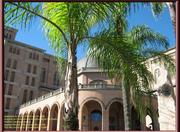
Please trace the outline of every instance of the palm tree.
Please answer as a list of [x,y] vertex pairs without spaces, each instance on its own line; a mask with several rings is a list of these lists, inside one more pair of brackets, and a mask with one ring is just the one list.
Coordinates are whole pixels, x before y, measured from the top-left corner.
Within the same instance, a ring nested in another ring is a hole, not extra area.
[[[141,97],[145,94],[142,93],[151,93],[151,84],[153,80],[153,76],[148,70],[145,61],[149,55],[156,55],[161,53],[156,49],[160,47],[167,48],[169,44],[166,38],[160,34],[156,32],[152,31],[152,30],[145,26],[136,26],[132,30],[128,32],[125,29],[121,34],[107,31],[105,31],[95,38],[90,41],[90,48],[89,55],[97,60],[101,68],[108,72],[109,76],[113,78],[114,77],[122,80],[122,86],[123,104],[124,112],[125,126],[125,130],[131,130],[130,117],[130,102],[132,101],[138,111],[141,118],[145,117],[146,110],[145,107],[150,107],[142,101]],[[111,30],[114,31],[119,31],[117,30]],[[149,49],[145,51],[148,47]]]
[[96,24],[101,22],[101,25],[106,25],[107,27],[108,16],[113,13],[116,13],[115,9],[119,8],[123,8],[123,4],[117,3],[74,3],[67,3],[63,2],[53,3],[40,3],[18,2],[19,3],[11,2],[6,2],[4,7],[5,15],[5,23],[10,24],[16,24],[20,23],[21,26],[24,27],[31,24],[36,18],[40,18],[42,20],[43,28],[49,40],[51,45],[55,50],[57,55],[59,55],[64,58],[64,59],[60,61],[60,63],[64,63],[65,58],[67,61],[66,66],[67,64],[65,79],[65,110],[66,130],[78,130],[78,99],[77,66],[77,59],[76,54],[77,50],[77,46],[82,43],[85,38],[89,36],[89,30]]

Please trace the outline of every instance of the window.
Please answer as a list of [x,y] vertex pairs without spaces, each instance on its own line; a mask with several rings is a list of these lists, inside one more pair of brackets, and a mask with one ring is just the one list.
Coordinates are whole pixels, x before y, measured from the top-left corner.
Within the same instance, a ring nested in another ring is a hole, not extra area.
[[46,73],[46,69],[44,68],[42,68],[41,73],[41,82],[45,83],[43,82],[45,82]]
[[32,52],[29,53],[29,57],[31,60],[32,56]]
[[9,74],[9,70],[6,70],[5,73],[5,80],[8,80]]
[[50,60],[47,58],[43,58],[43,62],[47,62],[47,64]]
[[25,103],[27,100],[27,90],[24,90],[22,103]]
[[8,59],[7,62],[6,67],[10,68],[11,66],[11,59]]
[[20,53],[20,49],[17,49],[17,55],[21,54]]
[[4,95],[6,93],[7,89],[6,87],[7,85],[8,84],[4,83]]
[[31,64],[28,64],[27,72],[30,73],[31,71]]
[[9,48],[9,52],[12,53],[13,47],[11,45]]
[[58,86],[59,84],[58,72],[55,72],[54,75],[53,81],[53,85],[54,85]]
[[37,66],[34,66],[33,69],[33,73],[36,74]]
[[16,51],[16,48],[13,48],[13,52],[15,55]]
[[93,87],[98,88],[102,88],[106,85],[106,81],[102,80],[94,80],[90,82],[90,85]]
[[11,73],[10,81],[13,82],[14,82],[15,76],[15,72],[14,71],[12,72]]
[[160,75],[160,69],[158,67],[156,70],[155,68],[154,75],[155,79],[155,83],[157,83],[158,78]]
[[36,60],[39,60],[39,55],[37,53],[36,58]]
[[17,65],[17,61],[15,60],[14,59],[13,65],[13,69],[16,69]]
[[33,98],[33,91],[30,91],[29,101],[30,100],[34,99]]
[[29,76],[27,76],[25,82],[26,85],[29,85]]
[[6,100],[6,104],[5,108],[8,109],[9,109],[10,104],[11,100],[12,99],[8,98]]
[[32,79],[31,86],[35,86],[35,78],[33,77]]
[[36,57],[36,53],[33,53],[33,58],[35,61]]
[[8,95],[12,95],[13,91],[13,85],[11,84],[9,84]]

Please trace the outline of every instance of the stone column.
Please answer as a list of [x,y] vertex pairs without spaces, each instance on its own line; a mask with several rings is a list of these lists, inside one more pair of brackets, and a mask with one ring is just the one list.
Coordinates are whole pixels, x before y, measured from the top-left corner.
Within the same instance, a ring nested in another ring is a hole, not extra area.
[[78,116],[79,122],[79,130],[83,131],[82,130],[82,110],[79,110]]
[[31,130],[33,131],[34,130],[35,120],[35,113],[33,113],[32,126]]
[[27,132],[29,125],[29,114],[27,114],[26,120],[26,124],[25,129]]
[[49,110],[48,113],[48,117],[47,122],[48,120],[47,125],[47,131],[50,131],[51,123],[51,119],[50,121],[51,117],[51,114],[50,116],[51,110]]
[[21,118],[20,130],[22,130],[22,125],[23,127],[22,123],[23,125],[23,115]]
[[146,120],[144,116],[143,119],[140,120],[141,129],[142,131],[146,131]]
[[39,122],[39,127],[38,129],[40,132],[41,128],[42,116],[42,111],[40,111],[40,115]]
[[102,113],[102,131],[108,131],[109,129],[109,111],[107,110],[103,110]]
[[158,116],[156,112],[152,112],[152,118],[151,116],[153,125],[153,130],[158,131],[160,130],[159,121],[158,120]]
[[57,131],[59,131],[61,127],[60,125],[61,123],[61,115],[60,110],[58,110],[57,121]]

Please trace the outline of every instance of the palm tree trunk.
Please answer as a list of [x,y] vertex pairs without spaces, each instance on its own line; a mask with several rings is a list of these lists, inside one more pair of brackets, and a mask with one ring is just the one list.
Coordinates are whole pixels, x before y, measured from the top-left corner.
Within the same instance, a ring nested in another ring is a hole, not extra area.
[[78,130],[78,93],[77,76],[77,65],[76,48],[75,48],[70,47],[68,51],[68,64],[67,68],[65,82],[66,80],[65,89],[65,130]]
[[122,80],[122,91],[123,103],[124,117],[125,131],[129,131],[131,129],[130,118],[130,99],[129,101],[130,98],[129,89],[130,88],[126,87],[124,77],[123,75]]
[[166,3],[168,7],[171,19],[173,26],[175,34],[176,36],[176,6],[174,2],[166,2]]

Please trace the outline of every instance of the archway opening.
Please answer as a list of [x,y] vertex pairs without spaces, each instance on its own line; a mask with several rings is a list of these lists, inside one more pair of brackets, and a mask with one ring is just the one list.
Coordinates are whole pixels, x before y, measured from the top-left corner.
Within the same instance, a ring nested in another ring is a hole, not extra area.
[[57,124],[58,110],[59,112],[57,104],[54,104],[51,109],[50,116],[50,130],[54,131],[57,130]]
[[27,114],[28,113],[24,114],[22,126],[22,130],[26,130],[27,118]]
[[124,127],[124,115],[123,108],[122,104],[118,102],[113,102],[115,103],[112,103],[109,109],[109,129],[110,131],[115,130],[122,130],[126,129]]
[[82,117],[82,127],[81,127],[84,132],[84,130],[87,131],[89,130],[90,131],[96,130],[94,131],[102,130],[102,110],[101,105],[96,101],[93,100],[86,102],[82,108],[82,114],[81,119]]
[[34,129],[32,130],[39,130],[39,126],[40,118],[40,110],[38,109],[35,114],[34,123],[34,128],[33,126]]
[[141,130],[141,127],[140,118],[137,112],[134,107],[132,107],[131,112],[131,120],[132,130]]
[[41,120],[42,118],[41,125],[41,130],[47,130],[48,120],[48,112],[49,112],[47,107],[45,107],[42,112],[42,116]]
[[22,116],[23,115],[19,115],[18,118],[18,120],[16,126],[16,130],[19,131],[21,126]]
[[152,118],[148,115],[147,114],[145,118],[146,122],[146,129],[150,131],[154,130],[153,129],[153,125]]
[[27,130],[32,130],[33,117],[33,112],[30,112],[28,117],[28,121]]

